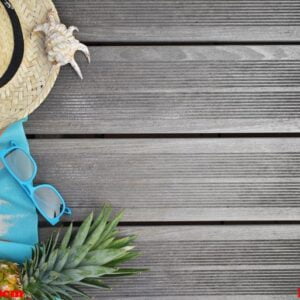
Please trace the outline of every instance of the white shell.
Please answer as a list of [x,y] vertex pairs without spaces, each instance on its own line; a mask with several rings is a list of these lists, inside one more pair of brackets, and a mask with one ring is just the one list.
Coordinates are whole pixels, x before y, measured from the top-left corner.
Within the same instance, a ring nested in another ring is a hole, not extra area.
[[87,46],[81,43],[73,35],[74,31],[79,31],[77,27],[71,26],[68,28],[63,24],[56,20],[55,13],[51,10],[48,14],[48,22],[40,25],[38,25],[34,28],[33,32],[43,32],[46,37],[45,42],[45,46],[49,61],[60,66],[63,66],[70,63],[80,78],[83,79],[82,73],[75,59],[75,53],[78,51],[82,51],[85,55],[90,64],[90,54],[89,50]]

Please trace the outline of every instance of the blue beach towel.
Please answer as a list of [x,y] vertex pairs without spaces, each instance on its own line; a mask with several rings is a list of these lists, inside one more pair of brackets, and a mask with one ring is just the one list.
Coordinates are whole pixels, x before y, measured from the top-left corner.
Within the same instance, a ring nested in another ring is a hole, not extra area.
[[[0,260],[3,259],[21,263],[27,258],[31,258],[32,248],[38,241],[38,218],[35,206],[23,190],[3,166],[0,162]],[[29,147],[24,130],[23,125],[24,119],[10,126],[0,137],[0,149],[8,147],[11,140],[14,140],[17,145],[22,147],[29,152]]]

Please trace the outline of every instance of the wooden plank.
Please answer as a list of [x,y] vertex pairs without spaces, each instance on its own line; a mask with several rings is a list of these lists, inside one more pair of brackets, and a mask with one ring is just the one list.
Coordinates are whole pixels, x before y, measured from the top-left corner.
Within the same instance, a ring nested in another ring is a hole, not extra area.
[[100,207],[105,202],[109,202],[116,208],[127,208],[125,221],[191,221],[252,220],[299,220],[300,212],[299,184],[300,180],[300,138],[209,139],[101,139],[31,140],[33,154],[40,167],[38,182],[46,182],[56,185],[74,210],[74,218],[79,221],[88,214],[91,209]]
[[196,46],[150,47],[136,47],[91,47],[93,64],[89,66],[82,64],[85,80],[81,82],[68,68],[63,69],[62,73],[54,90],[46,103],[31,117],[28,128],[28,133],[91,133],[167,133],[266,132],[300,132],[300,46],[232,46],[200,47]]
[[[235,300],[245,299],[250,300],[289,300],[296,299],[297,289],[300,285],[300,225],[275,225],[209,226],[124,227],[122,232],[138,234],[137,248],[144,254],[129,265],[148,268],[152,270],[139,276],[108,281],[114,286],[112,291],[107,292],[88,290],[88,293],[98,299],[105,297],[105,299],[164,299]],[[49,232],[44,229],[41,237],[49,236]]]
[[55,0],[56,4],[64,22],[71,25],[76,24],[81,29],[80,38],[86,41],[111,42],[138,42],[145,41],[149,42],[158,41],[187,41],[191,42],[204,41],[300,41],[300,6],[298,0],[220,0],[216,1],[206,0],[123,0],[92,0],[88,1],[72,0],[59,1]]

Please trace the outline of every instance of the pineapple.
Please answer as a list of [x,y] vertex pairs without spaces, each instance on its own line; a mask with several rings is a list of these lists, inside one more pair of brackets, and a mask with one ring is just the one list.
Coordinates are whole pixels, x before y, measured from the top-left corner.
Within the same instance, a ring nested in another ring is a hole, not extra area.
[[[17,264],[8,262],[2,263],[0,260],[0,291],[8,291],[6,292],[20,291],[21,289],[21,283],[20,279],[19,268]],[[0,299],[8,299],[6,298],[0,297]],[[10,297],[13,299],[17,299],[18,298]]]
[[79,288],[83,287],[110,288],[103,282],[102,278],[114,276],[124,276],[140,273],[144,269],[136,269],[118,268],[119,265],[138,256],[138,252],[133,251],[132,243],[135,239],[135,235],[121,238],[117,237],[118,232],[116,228],[122,217],[122,213],[118,214],[113,220],[110,220],[111,208],[105,206],[98,217],[94,219],[93,213],[83,222],[76,234],[73,235],[73,225],[71,224],[65,234],[61,242],[59,244],[59,232],[51,237],[47,243],[42,243],[36,246],[33,252],[32,259],[25,262],[23,266],[18,266],[15,264],[7,262],[0,262],[0,290],[22,290],[25,294],[25,299],[39,300],[62,299],[71,300],[75,296],[79,296],[83,299],[91,299]]

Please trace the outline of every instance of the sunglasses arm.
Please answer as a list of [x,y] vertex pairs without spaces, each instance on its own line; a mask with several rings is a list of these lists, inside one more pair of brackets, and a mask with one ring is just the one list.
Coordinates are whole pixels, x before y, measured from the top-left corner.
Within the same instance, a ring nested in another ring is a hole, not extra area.
[[68,207],[66,207],[64,213],[64,214],[68,215],[72,215],[72,210]]

